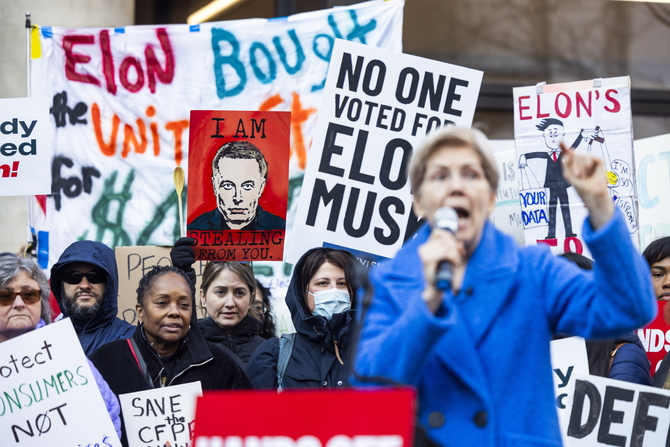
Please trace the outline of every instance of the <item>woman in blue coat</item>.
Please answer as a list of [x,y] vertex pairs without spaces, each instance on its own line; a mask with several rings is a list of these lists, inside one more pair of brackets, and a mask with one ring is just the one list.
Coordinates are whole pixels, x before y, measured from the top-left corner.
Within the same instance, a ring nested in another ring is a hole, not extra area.
[[[365,319],[356,361],[357,383],[369,383],[368,376],[379,382],[410,384],[418,388],[419,418],[429,437],[442,446],[562,446],[554,399],[549,344],[553,333],[567,333],[589,338],[612,338],[644,325],[655,316],[656,306],[646,266],[632,244],[625,223],[610,198],[602,160],[562,147],[565,178],[574,186],[589,211],[582,234],[596,261],[594,271],[587,272],[554,257],[546,247],[519,248],[513,239],[496,230],[487,220],[495,205],[498,177],[497,166],[484,135],[475,130],[451,127],[434,133],[415,154],[410,173],[415,212],[429,220],[393,259],[373,271],[374,298]],[[453,233],[436,224],[436,210],[450,206],[458,215]],[[436,286],[436,274],[446,262],[452,281],[442,290]]]

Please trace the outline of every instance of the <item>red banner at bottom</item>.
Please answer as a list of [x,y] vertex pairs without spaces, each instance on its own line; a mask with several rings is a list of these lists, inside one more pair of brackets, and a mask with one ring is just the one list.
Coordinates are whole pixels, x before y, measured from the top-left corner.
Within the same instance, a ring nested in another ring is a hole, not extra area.
[[287,391],[279,394],[273,391],[206,391],[198,400],[196,410],[195,447],[243,447],[247,446],[280,447],[411,447],[415,412],[415,391],[407,388],[400,389],[331,391],[327,390],[303,390]]

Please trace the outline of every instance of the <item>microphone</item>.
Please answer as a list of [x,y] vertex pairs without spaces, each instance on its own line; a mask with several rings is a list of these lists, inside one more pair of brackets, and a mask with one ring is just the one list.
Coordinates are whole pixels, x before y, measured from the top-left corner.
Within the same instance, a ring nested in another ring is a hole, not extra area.
[[[458,230],[458,214],[453,208],[445,206],[437,209],[434,216],[435,218],[435,226],[438,228],[449,231],[453,234]],[[438,264],[435,281],[435,287],[442,291],[450,290],[453,272],[452,270],[453,266],[447,261],[442,261]]]

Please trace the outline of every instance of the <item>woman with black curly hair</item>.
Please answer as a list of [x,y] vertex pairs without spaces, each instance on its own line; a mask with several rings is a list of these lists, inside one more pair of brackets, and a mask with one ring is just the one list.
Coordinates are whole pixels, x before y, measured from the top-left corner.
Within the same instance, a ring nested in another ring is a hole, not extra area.
[[[116,395],[191,382],[200,381],[203,390],[251,388],[251,383],[236,362],[220,347],[205,340],[197,327],[197,322],[194,316],[194,291],[186,275],[178,268],[156,266],[141,279],[138,287],[136,308],[139,324],[131,339],[117,340],[102,346],[91,355],[91,359]],[[122,443],[127,444],[124,428]]]

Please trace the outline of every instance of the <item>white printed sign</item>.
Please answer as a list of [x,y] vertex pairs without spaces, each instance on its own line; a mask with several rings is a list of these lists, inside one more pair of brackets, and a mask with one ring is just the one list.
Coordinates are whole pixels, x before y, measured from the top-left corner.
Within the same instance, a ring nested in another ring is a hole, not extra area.
[[577,336],[550,341],[551,360],[553,373],[554,388],[556,397],[556,405],[560,424],[564,434],[569,412],[567,409],[574,389],[574,378],[576,374],[585,375],[589,375],[589,369],[588,360],[585,342],[583,338]]
[[588,212],[573,187],[562,177],[562,159],[559,147],[561,142],[581,153],[590,154],[603,159],[605,170],[603,176],[608,183],[611,198],[622,213],[637,247],[638,221],[634,173],[632,122],[630,103],[630,78],[620,77],[568,83],[514,88],[515,139],[519,170],[519,191],[527,246],[541,243],[551,246],[555,253],[570,252],[587,253],[581,234],[583,222]]
[[499,174],[499,178],[495,209],[494,209],[489,218],[496,228],[513,237],[520,246],[525,246],[524,230],[519,199],[519,189],[517,159],[514,144],[514,140],[490,140],[491,148],[496,161]]
[[0,99],[0,196],[51,194],[51,157],[52,151],[50,135],[51,124],[49,120],[49,102],[47,97]]
[[147,447],[160,445],[181,446],[187,446],[192,443],[196,403],[197,397],[202,396],[201,382],[190,383],[119,395],[126,433],[130,447]]
[[407,172],[414,150],[429,132],[450,123],[469,127],[472,121],[483,74],[479,71],[404,54],[382,50],[338,39],[334,46],[317,124],[294,223],[293,234],[289,236],[286,260],[294,264],[305,251],[316,246],[330,246],[347,248],[385,258],[391,258],[417,227],[417,218],[411,211],[412,198]]
[[569,410],[569,417],[563,431],[564,445],[582,447],[613,446],[657,447],[667,445],[667,440],[670,433],[670,391],[596,376],[576,375],[573,398]]
[[635,157],[637,164],[637,189],[639,206],[640,226],[640,247],[643,251],[653,240],[670,235],[670,134],[658,136],[635,141]]
[[82,445],[93,445],[116,447],[121,445],[85,355],[69,319],[65,319],[7,341],[0,343],[0,438],[3,446],[27,447],[32,446],[61,445],[65,439],[73,446]]

